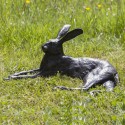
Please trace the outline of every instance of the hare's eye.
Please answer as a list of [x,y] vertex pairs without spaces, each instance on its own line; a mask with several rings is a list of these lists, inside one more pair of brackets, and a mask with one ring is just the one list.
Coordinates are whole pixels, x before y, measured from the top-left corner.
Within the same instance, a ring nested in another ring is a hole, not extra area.
[[54,42],[51,42],[50,45],[53,46],[54,44]]

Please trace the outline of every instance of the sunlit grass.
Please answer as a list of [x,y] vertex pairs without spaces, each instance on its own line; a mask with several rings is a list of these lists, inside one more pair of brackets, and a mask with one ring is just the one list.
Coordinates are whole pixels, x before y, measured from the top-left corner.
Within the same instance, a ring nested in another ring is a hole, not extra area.
[[[0,81],[0,124],[5,125],[9,124],[34,125],[38,125],[42,124],[49,125],[71,124],[86,125],[94,124],[105,125],[117,124],[118,125],[125,124],[125,58],[125,0],[86,0],[82,1],[74,0],[62,0],[58,1],[42,0],[12,0],[14,1],[6,0],[1,0],[0,9]],[[90,57],[108,60],[115,66],[118,71],[120,78],[120,84],[115,88],[114,92],[109,93],[101,86],[91,89],[100,89],[105,91],[94,97],[90,96],[88,92],[80,91],[53,91],[52,88],[57,85],[62,85],[70,87],[77,87],[82,85],[82,80],[70,78],[66,76],[61,76],[58,74],[55,76],[47,78],[25,79],[21,80],[3,81],[3,78],[17,71],[33,69],[38,68],[44,53],[41,50],[41,44],[45,43],[48,39],[55,38],[59,29],[65,24],[71,24],[71,30],[78,27],[83,28],[84,34],[64,44],[64,50],[66,55],[70,55],[74,57]]]

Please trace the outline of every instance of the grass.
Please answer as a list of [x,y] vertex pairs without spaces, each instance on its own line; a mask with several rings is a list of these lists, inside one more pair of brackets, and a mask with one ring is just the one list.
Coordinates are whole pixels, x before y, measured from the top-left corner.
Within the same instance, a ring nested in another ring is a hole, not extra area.
[[[125,1],[123,0],[83,0],[62,0],[58,1],[54,0],[31,0],[28,2],[24,0],[16,1],[18,0],[1,0],[0,9],[0,51],[1,49],[0,58],[0,120],[0,124],[5,125],[61,125],[88,125],[92,124],[97,125],[125,125],[125,51]],[[42,59],[44,53],[41,50],[41,45],[51,38],[53,38],[57,35],[58,31],[64,24],[72,24],[72,29],[79,27],[84,30],[84,34],[64,44],[64,50],[66,55],[70,55],[74,57],[90,57],[108,60],[115,66],[118,71],[120,78],[120,84],[115,88],[113,92],[105,92],[105,90],[102,86],[90,89],[100,89],[104,91],[98,95],[94,97],[83,91],[53,91],[52,88],[57,85],[63,85],[71,87],[76,87],[82,85],[82,81],[78,79],[74,79],[66,76],[61,76],[58,74],[55,76],[47,78],[25,79],[20,80],[4,81],[3,78],[15,72],[29,69],[38,68]]]

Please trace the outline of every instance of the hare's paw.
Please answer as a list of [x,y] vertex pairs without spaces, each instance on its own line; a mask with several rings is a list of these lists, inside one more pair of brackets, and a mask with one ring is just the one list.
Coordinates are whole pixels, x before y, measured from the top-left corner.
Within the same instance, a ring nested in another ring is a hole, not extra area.
[[8,78],[3,78],[3,80],[11,80],[12,79],[11,76],[6,77]]

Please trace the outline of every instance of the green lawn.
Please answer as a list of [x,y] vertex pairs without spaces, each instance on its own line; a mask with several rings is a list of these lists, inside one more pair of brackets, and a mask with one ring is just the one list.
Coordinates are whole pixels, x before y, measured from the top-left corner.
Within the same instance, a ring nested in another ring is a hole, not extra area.
[[[0,124],[3,125],[72,125],[125,125],[125,0],[25,0],[1,0],[0,7]],[[89,91],[98,89],[103,90],[103,92],[94,97],[88,94],[88,92],[82,91],[53,91],[52,88],[58,85],[62,85],[70,87],[77,87],[82,85],[82,81],[78,79],[74,79],[66,76],[61,76],[58,74],[55,76],[47,78],[26,79],[18,80],[4,81],[3,78],[15,72],[37,68],[38,68],[44,54],[41,50],[41,45],[50,39],[56,37],[59,30],[64,24],[71,24],[71,29],[78,28],[83,28],[84,34],[64,44],[64,50],[65,54],[75,57],[88,57],[105,59],[111,62],[116,68],[120,77],[120,84],[115,88],[113,92],[106,92],[104,86],[97,86]]]

